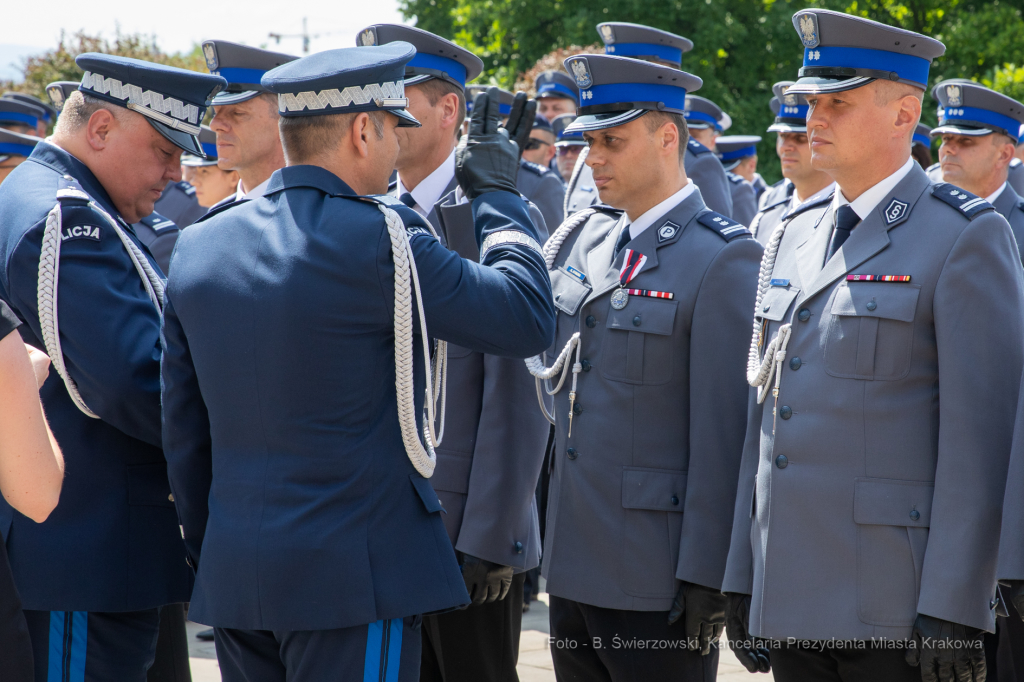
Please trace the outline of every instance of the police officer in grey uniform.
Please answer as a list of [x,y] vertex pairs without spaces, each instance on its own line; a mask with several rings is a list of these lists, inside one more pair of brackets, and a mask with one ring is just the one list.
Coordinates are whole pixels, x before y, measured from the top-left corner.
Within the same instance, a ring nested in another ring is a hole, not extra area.
[[725,170],[730,186],[733,205],[733,220],[749,227],[758,210],[757,194],[753,184],[740,175],[733,172],[742,162],[756,155],[756,146],[762,139],[758,136],[747,136],[736,135],[719,137],[716,141],[716,147],[717,155]]
[[733,217],[734,210],[731,184],[721,163],[713,151],[717,137],[731,126],[731,119],[713,102],[700,96],[687,96],[685,118],[690,131],[686,159],[686,173],[699,187],[708,207],[728,217]]
[[[564,62],[582,89],[580,117],[566,130],[581,129],[590,144],[590,163],[606,203],[569,217],[545,245],[557,313],[554,365],[548,370],[537,358],[530,362],[531,371],[551,387],[556,431],[542,567],[550,597],[552,652],[558,680],[713,680],[718,660],[717,638],[724,620],[724,600],[720,591],[729,541],[729,522],[742,446],[748,388],[738,373],[762,249],[745,227],[708,209],[683,164],[687,127],[682,115],[687,94],[701,85],[700,79],[670,67],[607,55],[577,55]],[[621,151],[606,141],[619,130],[645,161],[641,168],[621,162]],[[637,656],[633,650],[650,639],[674,641],[678,645]]]
[[812,204],[828,198],[834,190],[834,183],[831,177],[822,171],[813,168],[811,164],[811,151],[807,140],[806,117],[808,108],[805,97],[800,94],[785,92],[794,81],[781,81],[773,85],[774,95],[768,104],[777,118],[766,131],[777,133],[776,152],[779,157],[783,179],[767,190],[762,197],[758,214],[750,226],[751,231],[759,242],[766,244],[777,226],[793,211],[805,204]]
[[[545,223],[554,227],[561,223],[563,216],[563,207],[565,196],[565,186],[559,174],[549,166],[533,162],[523,158],[520,163],[520,168],[517,185],[521,193],[539,208],[544,217]],[[531,139],[527,141],[524,152],[532,151],[533,146],[547,143],[546,137],[554,138],[554,131],[546,119],[538,115],[531,132]],[[534,131],[545,131],[547,135],[542,132],[534,133]]]
[[913,138],[912,155],[922,168],[927,171],[933,164],[933,158],[931,148],[931,127],[923,123],[919,123],[915,131]]
[[[1024,352],[1024,275],[1009,224],[986,201],[950,184],[933,185],[909,154],[932,59],[943,55],[944,45],[922,35],[827,10],[806,9],[792,19],[805,48],[800,78],[788,91],[805,94],[811,106],[807,122],[814,166],[831,174],[838,185],[832,201],[796,212],[769,240],[760,278],[747,374],[758,401],[751,406],[724,590],[730,594],[728,632],[738,648],[750,643],[750,635],[776,641],[770,655],[775,680],[929,680],[978,682],[986,677],[982,633],[993,629],[999,516]],[[757,653],[740,648],[740,659],[751,669],[760,669]]]
[[1021,121],[1024,121],[1024,105],[1009,97],[973,82],[951,84],[944,82],[933,87],[932,94],[940,103],[943,111],[938,127],[930,131],[931,135],[941,137],[942,143],[939,149],[940,169],[943,180],[986,199],[1009,222],[1019,249],[1024,245],[1024,203],[1007,181],[1009,168],[1017,144]]

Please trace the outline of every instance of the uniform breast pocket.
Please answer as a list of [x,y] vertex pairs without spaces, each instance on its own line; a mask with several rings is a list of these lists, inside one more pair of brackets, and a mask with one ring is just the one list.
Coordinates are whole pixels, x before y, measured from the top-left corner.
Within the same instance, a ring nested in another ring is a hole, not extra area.
[[553,297],[556,308],[570,316],[574,316],[582,302],[591,291],[591,287],[577,277],[566,272],[564,265],[550,273]]
[[834,377],[870,380],[896,380],[906,377],[910,369],[915,315],[920,289],[918,285],[883,283],[858,282],[851,285],[843,284],[837,287],[830,309],[831,315],[825,346],[825,370]]
[[634,384],[654,385],[667,383],[671,379],[674,352],[673,333],[678,301],[631,296],[626,307],[620,311],[610,307],[602,349],[602,375],[610,380]]

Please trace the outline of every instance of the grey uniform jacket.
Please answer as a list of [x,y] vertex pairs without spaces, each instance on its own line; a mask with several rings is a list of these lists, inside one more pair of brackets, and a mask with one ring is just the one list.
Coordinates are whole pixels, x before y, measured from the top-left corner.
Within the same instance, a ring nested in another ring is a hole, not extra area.
[[[446,512],[442,518],[455,550],[523,571],[539,566],[541,549],[535,493],[550,427],[538,407],[535,383],[522,360],[480,353],[449,344],[448,360],[446,421],[442,444],[437,450],[437,463],[431,482]],[[428,217],[444,243],[466,259],[479,260],[471,207],[469,203],[455,204],[454,190],[437,202]],[[530,213],[542,238],[548,235],[539,209],[531,204]]]
[[686,174],[699,188],[708,208],[730,218],[734,218],[734,210],[731,186],[726,176],[726,172],[718,158],[709,149],[693,138],[689,138],[685,155],[684,164]]
[[180,232],[179,227],[171,220],[155,211],[132,226],[138,238],[149,250],[165,275],[168,271],[170,258]]
[[563,220],[566,188],[559,175],[547,167],[527,161],[521,160],[517,178],[517,188],[521,194],[538,207],[549,230],[555,229]]
[[154,206],[154,211],[172,221],[180,229],[187,227],[206,214],[207,209],[199,204],[195,189],[192,185],[184,181],[168,183]]
[[1024,196],[1024,162],[1017,158],[1011,160],[1008,172],[1008,181],[1019,196]]
[[[829,639],[909,638],[917,613],[992,631],[999,518],[1024,353],[1024,273],[1008,224],[985,202],[946,184],[933,185],[916,164],[822,268],[834,226],[830,202],[803,207],[788,221],[768,287],[756,316],[766,327],[761,353],[785,322],[792,327],[776,407],[772,395],[750,411],[734,519],[734,530],[724,590],[753,594],[749,626],[754,635],[770,638]],[[910,282],[848,281],[847,275],[910,275]]]
[[1006,187],[993,203],[994,207],[1009,223],[1023,262],[1024,262],[1024,229],[1024,201],[1008,183]]
[[[578,156],[572,175],[566,187],[563,220],[574,213],[599,203],[600,199],[594,183],[592,169],[585,162],[589,152],[589,147],[585,147]],[[553,231],[559,226],[551,223],[548,228]]]
[[791,200],[795,187],[791,182],[784,180],[769,188],[762,196],[759,210],[749,227],[753,235],[762,245],[766,245],[771,235],[789,211]]
[[732,217],[736,222],[749,227],[758,211],[756,192],[753,185],[737,174],[727,172],[727,179],[729,180],[733,211]]
[[549,594],[601,607],[642,611],[668,610],[681,580],[720,589],[728,550],[730,522],[743,439],[747,391],[742,366],[762,248],[743,227],[706,209],[697,190],[627,245],[647,257],[646,264],[628,286],[674,294],[672,300],[631,295],[624,310],[614,310],[610,303],[625,252],[612,255],[621,230],[621,212],[602,206],[564,240],[550,273],[558,316],[554,351],[561,351],[572,334],[581,332],[581,362],[571,434],[568,419],[571,376],[553,399],[556,433],[546,524],[543,568]]

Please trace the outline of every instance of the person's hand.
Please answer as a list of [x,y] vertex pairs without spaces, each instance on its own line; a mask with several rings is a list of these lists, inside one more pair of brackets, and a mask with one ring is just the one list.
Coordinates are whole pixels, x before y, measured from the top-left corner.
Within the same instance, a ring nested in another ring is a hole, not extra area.
[[726,628],[728,639],[733,652],[744,667],[751,673],[768,673],[771,668],[769,651],[750,635],[749,628],[749,612],[751,600],[751,595],[735,593],[727,593]]
[[37,388],[41,388],[47,379],[51,362],[49,356],[45,353],[25,343],[26,349],[34,372],[37,384]]
[[504,599],[510,588],[513,575],[513,568],[495,563],[466,554],[463,561],[462,570],[464,580],[473,605],[478,605]]
[[925,615],[919,614],[914,624],[911,647],[906,652],[906,662],[913,667],[920,666],[922,682],[985,682],[987,674],[982,630],[964,625]]
[[536,119],[537,100],[528,100],[525,93],[519,91],[514,98],[509,117],[504,126],[508,131],[510,138],[517,143],[520,158],[530,138],[530,134]]
[[[479,93],[475,99],[471,115],[468,134],[462,137],[456,150],[455,174],[459,185],[470,201],[482,194],[495,191],[505,191],[518,194],[516,183],[519,167],[520,146],[510,136],[510,130],[501,126],[500,95],[498,88],[490,88],[485,92]],[[520,126],[518,123],[514,131],[518,136]]]
[[726,597],[718,590],[683,581],[674,600],[668,616],[669,625],[675,624],[682,616],[685,636],[691,649],[699,649],[702,655],[708,655],[713,644],[717,643],[724,629]]

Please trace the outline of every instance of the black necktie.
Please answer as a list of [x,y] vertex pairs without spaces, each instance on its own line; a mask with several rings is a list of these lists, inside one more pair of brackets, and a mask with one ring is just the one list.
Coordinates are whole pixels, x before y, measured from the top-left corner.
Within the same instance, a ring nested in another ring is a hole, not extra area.
[[622,230],[616,244],[615,251],[615,256],[617,256],[628,243],[631,239],[630,234],[629,225],[626,225]]
[[413,196],[408,192],[404,192],[399,198],[399,200],[410,208],[414,208],[417,203]]
[[845,242],[849,237],[852,231],[861,220],[849,204],[846,204],[839,207],[836,213],[836,223],[831,246],[830,247],[827,260],[831,258]]

